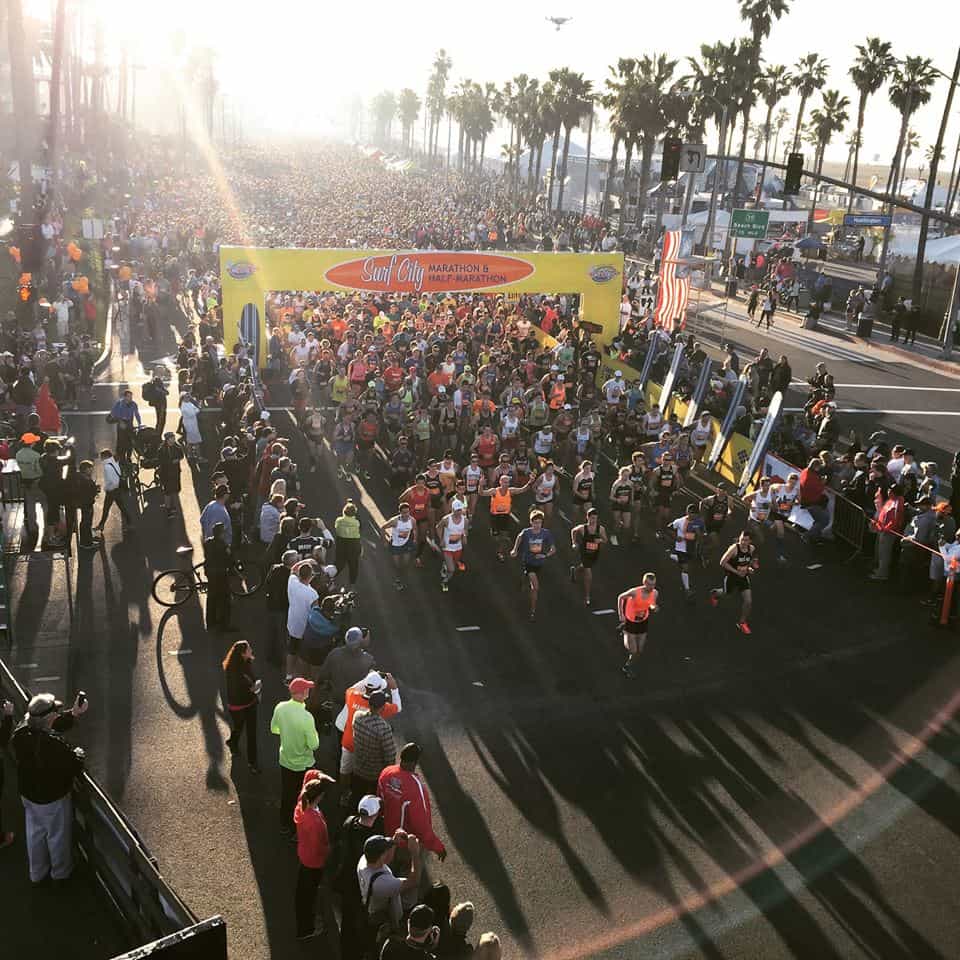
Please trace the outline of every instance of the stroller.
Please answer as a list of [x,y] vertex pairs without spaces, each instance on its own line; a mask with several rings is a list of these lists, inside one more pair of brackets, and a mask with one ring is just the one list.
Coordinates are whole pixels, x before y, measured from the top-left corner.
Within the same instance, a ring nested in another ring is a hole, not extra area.
[[[145,492],[158,487],[158,477],[159,451],[162,441],[159,431],[152,427],[142,427],[134,433],[131,478],[131,490],[136,496],[142,510]],[[140,473],[143,469],[153,471],[153,476],[147,483]]]

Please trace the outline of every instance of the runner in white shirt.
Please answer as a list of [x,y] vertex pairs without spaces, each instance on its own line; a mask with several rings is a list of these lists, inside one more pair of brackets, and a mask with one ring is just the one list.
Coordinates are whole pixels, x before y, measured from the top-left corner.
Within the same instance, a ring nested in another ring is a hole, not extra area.
[[676,519],[669,524],[674,533],[674,543],[672,555],[680,567],[680,575],[687,599],[692,601],[693,591],[691,587],[689,571],[689,563],[697,557],[699,542],[705,528],[704,522],[697,509],[697,505],[692,503],[687,505],[684,516]]
[[400,575],[406,573],[417,544],[417,525],[410,512],[410,505],[402,501],[399,505],[399,513],[383,524],[381,532],[389,544],[395,569],[394,586],[400,592],[405,589],[404,578]]
[[772,495],[773,505],[772,519],[777,538],[778,562],[782,564],[787,562],[784,549],[785,531],[784,522],[788,519],[799,496],[799,475],[795,472],[790,472],[785,483],[771,484],[770,490]]
[[473,452],[470,456],[470,461],[460,473],[464,480],[467,497],[467,520],[469,529],[473,519],[480,489],[483,483],[484,470],[479,464],[479,454]]
[[555,466],[552,460],[547,460],[544,466],[543,473],[538,476],[534,482],[534,498],[536,507],[544,513],[544,524],[548,524],[552,517],[554,501],[558,490],[558,477],[555,472]]
[[701,462],[705,459],[709,450],[713,434],[713,418],[709,412],[703,412],[690,430],[690,442],[694,452],[694,462]]
[[623,375],[621,371],[617,370],[614,375],[614,377],[609,379],[603,384],[602,389],[606,402],[609,406],[614,407],[618,405],[621,397],[623,396],[626,390],[623,380]]
[[764,476],[760,478],[758,489],[744,497],[744,503],[749,507],[748,526],[752,541],[759,547],[764,541],[764,529],[774,523],[771,517],[774,508],[770,477]]
[[656,440],[658,438],[663,425],[663,416],[658,406],[655,405],[644,414],[643,421],[645,434],[648,439]]
[[466,567],[462,560],[462,551],[467,538],[467,528],[465,510],[465,504],[459,500],[453,500],[451,504],[451,513],[442,518],[437,525],[437,537],[442,549],[441,586],[444,593],[448,591],[450,582],[457,570],[465,571]]

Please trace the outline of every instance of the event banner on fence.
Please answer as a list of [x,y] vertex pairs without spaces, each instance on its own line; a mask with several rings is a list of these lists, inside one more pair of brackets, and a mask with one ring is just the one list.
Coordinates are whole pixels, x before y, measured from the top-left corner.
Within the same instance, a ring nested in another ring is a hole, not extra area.
[[[244,307],[251,303],[262,312],[266,295],[279,291],[315,292],[336,291],[357,291],[361,293],[394,293],[412,296],[476,292],[515,295],[525,293],[554,295],[580,294],[580,319],[593,325],[599,343],[609,343],[618,332],[624,261],[622,253],[447,252],[443,251],[273,248],[222,246],[220,250],[224,329],[239,334]],[[261,356],[266,356],[267,331],[260,326]]]

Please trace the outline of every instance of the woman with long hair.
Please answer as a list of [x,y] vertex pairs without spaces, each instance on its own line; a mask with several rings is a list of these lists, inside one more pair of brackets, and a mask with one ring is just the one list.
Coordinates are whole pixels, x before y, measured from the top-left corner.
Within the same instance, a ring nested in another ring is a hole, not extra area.
[[323,877],[331,849],[326,820],[320,808],[327,787],[334,782],[330,777],[315,769],[305,771],[301,793],[294,811],[299,865],[295,896],[296,934],[298,940],[304,941],[316,936],[315,921],[317,898],[319,893],[324,932],[330,952],[336,954],[339,943],[339,931],[333,909],[331,890]]
[[226,682],[227,695],[226,699],[227,707],[232,719],[233,732],[226,742],[232,754],[238,753],[241,734],[246,730],[248,764],[251,774],[260,774],[257,762],[257,712],[261,683],[256,677],[253,670],[254,655],[248,640],[238,640],[229,648],[222,664]]

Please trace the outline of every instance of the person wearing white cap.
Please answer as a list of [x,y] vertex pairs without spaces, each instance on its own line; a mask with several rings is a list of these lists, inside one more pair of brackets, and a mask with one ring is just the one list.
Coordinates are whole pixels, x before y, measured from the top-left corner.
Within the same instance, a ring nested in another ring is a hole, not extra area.
[[604,382],[602,389],[608,407],[616,407],[619,403],[626,390],[621,370],[616,370],[613,377]]
[[451,512],[442,518],[437,525],[437,540],[441,547],[442,553],[441,576],[441,589],[446,593],[449,589],[449,583],[457,570],[464,571],[466,568],[462,560],[462,553],[467,537],[467,527],[465,513],[465,502],[455,498],[451,504]]
[[71,747],[59,734],[71,728],[75,719],[86,713],[90,703],[79,694],[69,711],[50,693],[40,693],[29,701],[26,715],[12,736],[11,744],[17,767],[18,787],[25,813],[26,842],[31,883],[38,884],[49,878],[58,881],[67,880],[72,872],[72,829],[73,815],[71,795],[73,780],[83,771],[83,749]]

